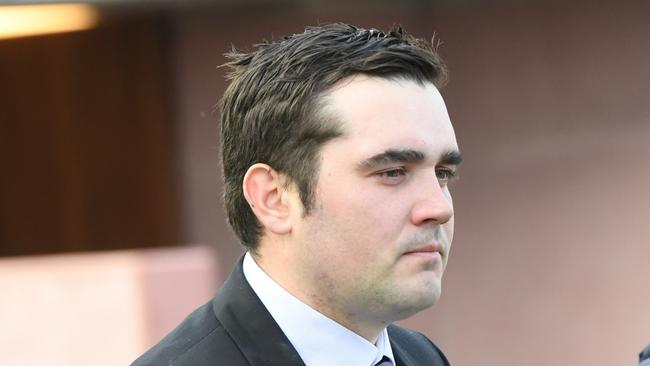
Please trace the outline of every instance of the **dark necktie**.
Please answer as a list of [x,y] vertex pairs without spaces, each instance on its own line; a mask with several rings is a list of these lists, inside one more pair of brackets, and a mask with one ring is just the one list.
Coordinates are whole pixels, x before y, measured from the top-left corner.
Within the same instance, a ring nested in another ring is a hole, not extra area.
[[383,357],[379,362],[374,365],[376,366],[394,366],[392,362],[387,356],[383,356]]

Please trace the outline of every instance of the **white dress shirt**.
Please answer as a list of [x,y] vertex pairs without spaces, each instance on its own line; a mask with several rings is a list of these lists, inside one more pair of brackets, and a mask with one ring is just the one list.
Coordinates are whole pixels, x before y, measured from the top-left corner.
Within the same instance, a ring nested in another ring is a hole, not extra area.
[[294,347],[304,362],[306,366],[327,366],[338,365],[361,366],[374,366],[385,355],[395,364],[393,355],[386,329],[381,332],[375,344],[371,343],[362,337],[322,314],[301,301],[285,290],[265,273],[257,264],[249,253],[246,253],[243,264],[243,270],[245,277],[255,292]]

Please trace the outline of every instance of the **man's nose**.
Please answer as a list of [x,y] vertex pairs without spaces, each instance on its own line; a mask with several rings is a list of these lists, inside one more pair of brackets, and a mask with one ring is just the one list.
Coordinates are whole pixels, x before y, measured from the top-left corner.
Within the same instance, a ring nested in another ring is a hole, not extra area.
[[453,216],[453,206],[451,197],[446,189],[442,188],[436,179],[428,188],[424,189],[413,207],[411,214],[411,220],[414,225],[421,225],[430,222],[440,225],[449,221]]

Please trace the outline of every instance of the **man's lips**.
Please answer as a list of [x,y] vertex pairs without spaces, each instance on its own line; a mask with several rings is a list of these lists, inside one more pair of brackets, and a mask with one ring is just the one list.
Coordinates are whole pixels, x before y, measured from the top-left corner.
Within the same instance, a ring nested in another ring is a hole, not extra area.
[[420,256],[428,258],[436,257],[440,256],[441,258],[443,254],[442,247],[440,244],[428,244],[413,249],[408,251],[403,254],[408,255],[413,255]]

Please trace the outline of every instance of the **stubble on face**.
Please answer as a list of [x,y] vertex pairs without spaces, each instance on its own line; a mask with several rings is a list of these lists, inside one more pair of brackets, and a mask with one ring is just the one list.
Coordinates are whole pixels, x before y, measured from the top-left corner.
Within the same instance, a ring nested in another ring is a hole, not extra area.
[[[315,209],[304,218],[310,231],[306,237],[321,239],[302,247],[307,251],[300,256],[307,259],[303,264],[301,276],[310,290],[304,295],[309,305],[350,329],[357,329],[359,324],[381,324],[385,326],[397,320],[405,319],[435,304],[439,299],[441,292],[441,279],[445,264],[449,246],[444,231],[438,226],[431,226],[415,233],[404,241],[391,243],[392,250],[380,247],[387,243],[369,243],[377,245],[376,255],[369,257],[364,254],[368,241],[365,235],[369,231],[379,231],[380,227],[350,227],[349,219],[336,214],[336,210],[329,207],[318,201],[319,196],[317,192]],[[445,251],[442,261],[434,262],[420,261],[415,258],[405,258],[404,253],[434,240],[444,243]],[[323,253],[329,253],[326,257]]]

